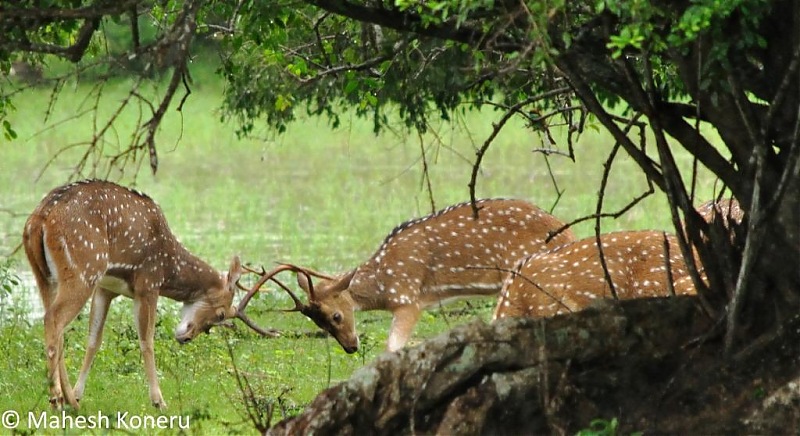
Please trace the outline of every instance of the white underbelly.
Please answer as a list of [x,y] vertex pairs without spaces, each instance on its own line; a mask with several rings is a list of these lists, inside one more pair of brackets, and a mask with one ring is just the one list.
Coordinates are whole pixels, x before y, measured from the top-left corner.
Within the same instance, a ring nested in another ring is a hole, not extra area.
[[499,292],[501,288],[501,283],[470,283],[468,284],[461,284],[441,285],[428,288],[425,290],[425,294],[438,295],[440,298],[429,299],[432,300],[422,307],[434,307],[446,305],[458,301],[483,296],[491,296]]
[[120,279],[116,277],[106,275],[100,279],[98,286],[104,289],[113,293],[133,298],[133,291],[126,281]]

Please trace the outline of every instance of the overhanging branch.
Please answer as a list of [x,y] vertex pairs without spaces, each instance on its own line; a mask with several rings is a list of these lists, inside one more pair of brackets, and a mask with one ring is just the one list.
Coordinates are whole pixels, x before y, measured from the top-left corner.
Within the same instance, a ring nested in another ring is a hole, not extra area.
[[520,50],[524,45],[517,41],[504,35],[492,35],[479,29],[462,24],[457,24],[451,20],[436,24],[423,23],[422,17],[414,13],[380,7],[372,7],[353,3],[346,0],[309,0],[308,3],[327,11],[359,21],[373,24],[403,32],[410,32],[425,36],[470,44],[479,49],[486,48],[486,44],[491,40],[491,48],[508,52]]
[[7,21],[11,21],[8,19],[29,19],[44,23],[56,21],[67,20],[97,19],[112,15],[119,15],[127,11],[132,7],[144,2],[142,0],[123,0],[119,1],[99,2],[92,5],[78,8],[42,8],[36,7],[26,8],[6,7],[0,6],[0,22]]

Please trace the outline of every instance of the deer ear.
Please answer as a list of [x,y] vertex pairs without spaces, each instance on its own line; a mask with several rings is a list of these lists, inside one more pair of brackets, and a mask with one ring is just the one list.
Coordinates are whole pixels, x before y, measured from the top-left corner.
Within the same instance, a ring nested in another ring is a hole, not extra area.
[[240,260],[238,256],[234,256],[232,259],[227,276],[227,283],[228,287],[231,291],[235,292],[236,288],[236,283],[242,275],[242,269]]
[[357,270],[355,269],[353,270],[338,278],[337,278],[329,289],[329,292],[336,293],[341,292],[349,288],[351,282]]
[[310,286],[311,288],[310,280],[311,280],[309,276],[300,272],[297,272],[296,275],[298,287],[299,285],[306,293],[307,295],[310,291]]

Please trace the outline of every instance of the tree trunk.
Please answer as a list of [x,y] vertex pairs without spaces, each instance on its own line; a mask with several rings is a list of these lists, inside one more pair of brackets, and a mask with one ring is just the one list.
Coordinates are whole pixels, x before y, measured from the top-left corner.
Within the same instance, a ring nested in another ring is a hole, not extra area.
[[[621,431],[697,433],[739,431],[744,428],[776,430],[775,424],[754,412],[761,396],[797,377],[800,346],[800,316],[754,351],[740,357],[733,366],[722,363],[720,337],[703,338],[712,326],[693,298],[684,298],[625,301],[546,320],[510,319],[490,325],[478,322],[462,326],[412,349],[381,355],[371,364],[357,371],[348,381],[322,392],[301,415],[279,422],[267,434],[533,434],[572,433],[588,426],[593,419],[619,419]],[[789,430],[778,423],[781,431]]]

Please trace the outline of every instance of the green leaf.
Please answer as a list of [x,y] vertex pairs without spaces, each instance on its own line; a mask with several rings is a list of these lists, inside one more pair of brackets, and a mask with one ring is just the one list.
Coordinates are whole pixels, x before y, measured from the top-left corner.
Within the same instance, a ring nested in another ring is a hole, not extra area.
[[7,120],[3,120],[3,133],[5,138],[10,141],[11,140],[17,139],[17,135],[16,131],[12,128],[11,123]]
[[351,94],[358,88],[359,84],[357,80],[353,79],[354,80],[349,80],[345,85],[344,91],[345,95],[349,95]]

